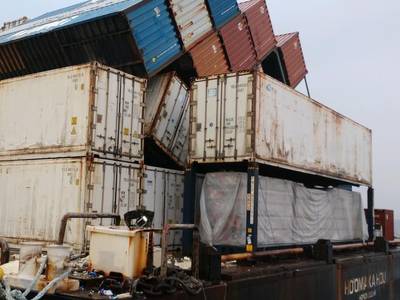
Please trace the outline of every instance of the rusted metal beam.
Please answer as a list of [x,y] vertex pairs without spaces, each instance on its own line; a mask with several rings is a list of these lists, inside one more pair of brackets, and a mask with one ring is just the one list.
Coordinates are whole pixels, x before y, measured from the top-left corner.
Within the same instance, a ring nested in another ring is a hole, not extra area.
[[163,229],[161,245],[162,249],[161,266],[161,270],[160,274],[162,278],[167,277],[168,266],[167,265],[167,259],[168,237],[170,231],[185,230],[193,230],[193,241],[192,264],[192,274],[195,278],[199,278],[199,266],[200,244],[200,239],[199,230],[197,226],[193,224],[166,224]]
[[61,245],[64,243],[66,228],[69,219],[106,219],[108,218],[111,219],[115,219],[117,227],[118,225],[119,227],[121,219],[120,215],[116,214],[106,213],[67,213],[67,214],[63,216],[61,223],[58,239],[58,244]]
[[1,265],[8,263],[10,258],[10,249],[8,244],[6,240],[2,239],[0,239],[0,247],[1,251],[0,264]]

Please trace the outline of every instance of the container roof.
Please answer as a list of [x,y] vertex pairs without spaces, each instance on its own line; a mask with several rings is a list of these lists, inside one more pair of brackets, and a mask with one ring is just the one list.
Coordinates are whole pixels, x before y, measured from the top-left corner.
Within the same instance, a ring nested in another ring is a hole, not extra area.
[[107,16],[119,13],[146,0],[89,0],[84,2],[51,12],[42,15],[27,22],[22,25],[15,27],[0,33],[0,44],[3,44],[59,29]]
[[287,43],[288,41],[294,37],[299,35],[299,32],[292,32],[294,33],[290,33],[278,35],[276,36],[277,42],[277,47],[281,47]]
[[260,2],[264,2],[264,4],[265,4],[264,0],[249,0],[249,1],[238,3],[239,5],[240,10],[243,12],[247,11],[248,9],[257,4]]

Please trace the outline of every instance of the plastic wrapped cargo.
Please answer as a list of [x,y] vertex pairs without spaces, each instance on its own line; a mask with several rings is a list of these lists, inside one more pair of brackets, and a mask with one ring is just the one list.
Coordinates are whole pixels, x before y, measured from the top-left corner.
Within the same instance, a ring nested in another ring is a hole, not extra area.
[[214,76],[198,80],[193,84],[191,102],[190,162],[209,163],[253,161],[294,171],[332,178],[339,180],[368,186],[372,184],[372,135],[371,130],[264,74],[256,72],[244,72],[220,76]]
[[145,135],[152,138],[161,149],[181,166],[184,166],[187,159],[187,152],[181,143],[182,139],[187,140],[186,136],[178,136],[184,134],[188,135],[187,129],[189,120],[185,115],[189,102],[189,90],[186,86],[175,73],[169,73],[156,76],[149,81],[145,101]]
[[208,10],[206,4],[204,0],[169,0],[170,6],[173,13],[176,24],[178,29],[180,33],[181,39],[185,49],[190,49],[206,35],[212,32],[213,28]]
[[207,0],[208,7],[213,21],[213,23],[216,28],[220,28],[240,13],[240,11],[236,0]]
[[13,159],[20,155],[25,158],[39,156],[46,154],[56,157],[64,157],[78,154],[83,155],[94,154],[106,158],[134,161],[141,161],[143,153],[143,104],[146,81],[114,69],[94,63],[49,71],[8,80],[0,81],[0,160]]
[[153,76],[183,53],[180,41],[165,0],[119,0],[115,1],[103,0],[97,1],[88,1],[44,14],[21,25],[0,33],[0,55],[4,60],[4,64],[0,64],[0,79],[9,78],[67,66],[85,63],[96,60],[140,76]]
[[202,77],[221,74],[228,73],[229,69],[229,64],[219,35],[215,32],[200,42],[195,47],[191,49],[190,54],[192,58],[194,67],[196,70],[198,76]]
[[[185,173],[168,169],[145,166],[144,175],[144,186],[145,192],[143,196],[143,200],[142,207],[147,210],[155,212],[153,227],[157,228],[162,228],[166,224],[183,224],[183,203],[184,181],[184,174]],[[169,238],[169,246],[175,249],[182,246],[182,231],[171,231]],[[154,235],[154,241],[155,245],[160,245],[160,235]]]
[[231,71],[235,72],[252,70],[256,66],[257,62],[256,54],[249,29],[249,28],[245,19],[243,15],[239,15],[222,27],[219,32],[222,38],[223,44],[228,57],[229,62]]
[[288,85],[294,88],[302,81],[308,72],[305,62],[300,40],[299,33],[295,32],[276,36],[277,42],[277,46],[279,49],[280,55],[283,62],[284,67],[287,79]]
[[[122,217],[127,211],[134,210],[141,201],[141,168],[134,164],[98,159],[91,160],[85,157],[71,158],[46,159],[0,162],[0,188],[2,192],[0,199],[0,236],[14,241],[33,240],[53,243],[57,240],[62,217],[67,213],[91,212],[106,213],[119,213]],[[80,220],[76,219],[69,221],[66,232],[65,242],[71,244],[77,249],[82,249],[85,244],[85,224],[100,225],[111,225],[111,220]]]
[[[311,244],[323,239],[334,241],[347,241],[362,240],[366,238],[366,223],[360,194],[353,192],[335,188],[326,190],[307,188],[301,184],[286,180],[259,176],[258,195],[258,209],[257,238],[259,247],[305,244]],[[204,181],[200,201],[201,218],[200,225],[202,241],[210,245],[237,246],[244,246],[246,242],[246,201],[248,197],[247,186],[247,173],[236,173],[222,172],[207,174]]]
[[251,0],[245,2],[239,3],[240,9],[246,18],[247,23],[249,27],[251,35],[257,55],[257,59],[261,60],[267,56],[275,47],[277,43],[267,6],[264,0]]

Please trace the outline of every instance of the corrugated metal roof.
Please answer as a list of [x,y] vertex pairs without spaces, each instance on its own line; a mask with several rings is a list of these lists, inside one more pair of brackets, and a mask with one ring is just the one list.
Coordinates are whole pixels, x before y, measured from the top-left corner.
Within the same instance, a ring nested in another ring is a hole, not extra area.
[[208,7],[213,20],[214,25],[216,28],[220,28],[240,13],[240,11],[237,3],[236,0],[207,0]]
[[239,4],[240,9],[245,16],[248,24],[258,59],[263,60],[275,47],[277,42],[276,41],[275,36],[268,9],[264,0],[253,0],[245,2]]
[[145,0],[91,0],[71,6],[48,13],[33,19],[22,25],[0,33],[0,44],[1,44],[25,38],[74,25],[90,20],[107,16],[123,11],[126,9],[144,1]]
[[295,33],[290,33],[276,36],[277,40],[277,45],[280,51],[280,54],[284,64],[289,85],[294,88],[302,81],[308,72],[307,69],[301,45],[299,34],[298,32],[293,32]]
[[46,70],[97,60],[103,63],[140,76],[151,76],[155,74],[181,54],[182,48],[165,0],[91,0],[75,5],[45,14],[29,22],[0,34],[0,79],[23,75]]

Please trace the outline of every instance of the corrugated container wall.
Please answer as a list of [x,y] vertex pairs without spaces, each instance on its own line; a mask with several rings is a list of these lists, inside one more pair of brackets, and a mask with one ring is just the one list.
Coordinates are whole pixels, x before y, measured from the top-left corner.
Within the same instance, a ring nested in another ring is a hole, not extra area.
[[221,74],[227,73],[229,71],[229,67],[226,55],[218,33],[214,33],[203,40],[193,48],[190,52],[193,62],[195,68],[198,76],[202,77]]
[[179,39],[166,3],[162,0],[119,0],[115,1],[99,0],[97,1],[88,1],[49,13],[33,19],[22,25],[0,33],[0,79],[14,77],[67,66],[85,63],[95,60],[139,76],[152,76],[171,62],[182,53]]
[[297,33],[292,33],[281,35],[276,36],[278,44],[277,45],[279,49],[281,58],[283,62],[288,82],[288,85],[294,88],[302,81],[308,72],[306,66],[302,49],[300,40],[299,33],[295,32]]
[[154,77],[149,81],[146,95],[145,104],[146,108],[145,113],[145,135],[152,138],[161,149],[183,167],[185,159],[181,162],[181,157],[185,148],[177,148],[177,143],[175,143],[179,131],[181,126],[188,125],[182,124],[182,120],[189,102],[189,90],[183,82],[173,73],[168,73]]
[[233,162],[252,160],[265,164],[306,173],[325,176],[349,182],[368,185],[372,185],[372,137],[371,130],[296,91],[264,74],[254,72],[211,77],[197,80],[193,85],[191,103],[190,161],[202,163]]
[[189,49],[193,47],[195,43],[202,39],[206,35],[212,32],[213,28],[208,10],[204,0],[169,0],[170,6],[173,13],[176,24],[180,33],[181,39],[185,49]]
[[213,21],[214,26],[219,29],[220,28],[229,21],[240,13],[240,11],[236,0],[207,0],[208,7]]
[[229,60],[231,72],[232,71],[236,72],[240,71],[244,71],[253,69],[257,63],[257,60],[255,51],[248,25],[243,15],[239,15],[220,29],[220,33],[222,38],[223,44]]
[[[0,202],[0,236],[11,239],[22,240],[35,240],[53,242],[57,240],[62,216],[70,212],[93,212],[118,213],[122,215],[130,210],[134,210],[141,201],[141,196],[138,192],[141,188],[141,170],[138,165],[98,159],[89,160],[85,157],[75,158],[45,159],[35,160],[0,162],[0,187],[1,191]],[[68,223],[65,241],[71,244],[78,249],[84,245],[85,237],[85,229],[83,220],[72,220]],[[91,220],[91,224],[96,225],[100,224],[107,225],[111,224],[110,220],[101,221]]]
[[[184,181],[184,173],[167,169],[146,166],[144,173],[144,187],[145,193],[143,196],[143,207],[147,210],[155,212],[155,215],[153,225],[156,228],[161,228],[165,224],[183,224],[183,203]],[[170,234],[169,240],[170,246],[177,247],[182,246],[182,232],[178,231],[172,232]],[[160,235],[154,235],[155,245],[160,245]]]
[[250,31],[257,55],[257,59],[261,60],[267,56],[275,47],[277,43],[267,6],[266,5],[265,0],[252,0],[245,2],[239,3],[239,6],[243,14],[245,15]]
[[143,104],[146,81],[107,67],[99,65],[94,63],[55,70],[4,81],[0,81],[0,160],[11,159],[16,159],[15,155],[32,156],[46,153],[57,157],[62,156],[71,156],[73,152],[82,155],[93,153],[105,158],[120,159],[132,161],[138,161],[142,159],[143,151]]

